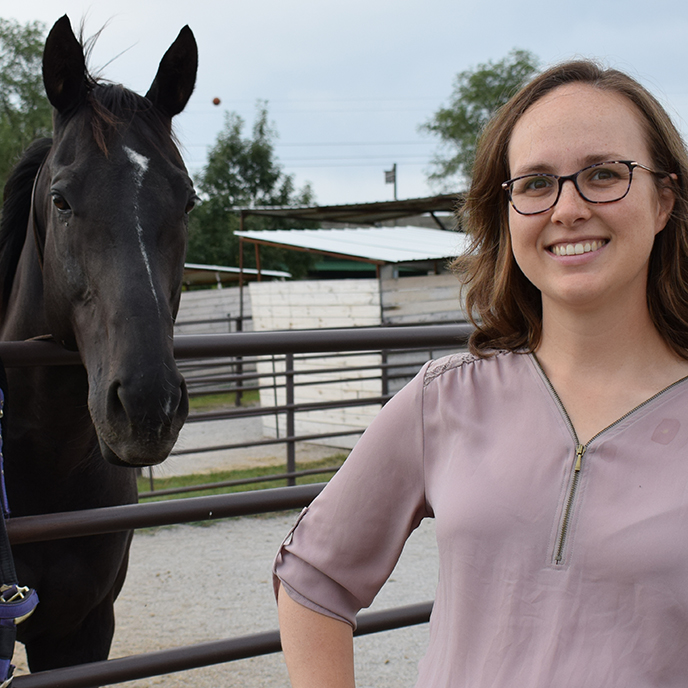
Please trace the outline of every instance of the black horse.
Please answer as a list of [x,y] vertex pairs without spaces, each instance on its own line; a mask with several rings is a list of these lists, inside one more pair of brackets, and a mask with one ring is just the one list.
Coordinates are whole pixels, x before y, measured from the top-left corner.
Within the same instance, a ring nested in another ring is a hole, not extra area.
[[[8,369],[9,389],[5,434],[6,480],[13,517],[124,504],[137,501],[134,467],[161,463],[169,453],[188,412],[188,395],[173,358],[173,321],[179,304],[189,212],[195,203],[195,192],[171,133],[171,118],[184,109],[195,85],[198,52],[192,32],[186,26],[164,56],[150,90],[144,98],[118,85],[96,81],[87,71],[83,48],[65,15],[54,25],[46,41],[42,71],[47,95],[55,110],[53,139],[38,142],[29,149],[7,182],[0,233],[0,340],[20,340],[51,337],[68,349],[78,349],[84,366]],[[113,603],[125,579],[130,535],[125,533],[14,547],[18,580],[37,590],[41,601],[33,616],[19,626],[19,640],[25,644],[32,672],[107,658],[114,630]]]

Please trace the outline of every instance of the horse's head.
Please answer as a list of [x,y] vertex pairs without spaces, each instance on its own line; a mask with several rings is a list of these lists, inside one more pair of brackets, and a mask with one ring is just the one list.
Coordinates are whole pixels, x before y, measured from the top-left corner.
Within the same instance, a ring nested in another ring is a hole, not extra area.
[[171,135],[171,118],[184,109],[196,83],[197,49],[192,32],[186,26],[164,56],[150,90],[144,98],[117,85],[96,82],[86,70],[83,48],[65,16],[55,24],[46,41],[42,71],[47,95],[55,109],[53,146],[35,183],[33,208],[38,250],[42,263],[47,324],[53,336],[67,348],[78,348],[89,377],[89,408],[104,456],[113,463],[136,466],[160,463],[169,453],[188,412],[188,395],[173,358],[173,323],[179,304],[186,243],[188,214],[196,201],[193,186]]

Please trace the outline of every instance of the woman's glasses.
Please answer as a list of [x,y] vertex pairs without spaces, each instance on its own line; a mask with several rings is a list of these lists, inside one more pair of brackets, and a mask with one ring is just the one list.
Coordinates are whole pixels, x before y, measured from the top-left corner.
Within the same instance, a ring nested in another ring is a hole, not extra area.
[[641,168],[655,175],[666,176],[666,173],[657,172],[635,161],[608,161],[594,164],[584,168],[574,174],[563,176],[545,173],[523,175],[502,183],[502,188],[508,193],[510,201],[515,211],[523,215],[532,215],[546,212],[556,205],[561,194],[562,186],[565,181],[571,181],[582,198],[589,203],[610,203],[623,199],[629,192],[635,168]]

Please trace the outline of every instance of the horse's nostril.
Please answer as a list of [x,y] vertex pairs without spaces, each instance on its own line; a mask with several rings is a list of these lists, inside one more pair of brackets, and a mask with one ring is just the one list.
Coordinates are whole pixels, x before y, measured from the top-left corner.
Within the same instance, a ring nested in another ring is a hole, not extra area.
[[109,388],[107,398],[107,414],[109,422],[117,427],[122,428],[124,424],[129,427],[129,431],[137,432],[137,427],[142,430],[149,431],[156,427],[163,427],[170,428],[183,422],[188,414],[188,394],[184,380],[180,378],[172,384],[170,392],[166,392],[142,389],[137,386],[131,388],[123,384],[119,380],[112,382]]
[[126,407],[124,397],[124,389],[119,381],[114,381],[109,388],[107,398],[107,415],[111,423],[127,423],[129,416]]
[[188,411],[188,397],[186,393],[185,383],[182,381],[167,397],[160,400],[160,405],[162,412],[162,421],[164,425],[171,426],[180,413],[183,413],[185,418]]
[[176,411],[176,417],[186,420],[189,410],[189,400],[187,387],[184,379],[182,377],[179,389],[180,391],[180,399]]

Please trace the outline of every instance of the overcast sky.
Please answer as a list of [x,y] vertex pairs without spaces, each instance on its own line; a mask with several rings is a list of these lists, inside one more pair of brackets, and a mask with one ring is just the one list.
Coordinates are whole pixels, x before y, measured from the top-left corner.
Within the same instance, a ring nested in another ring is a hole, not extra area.
[[[309,180],[319,205],[391,200],[394,187],[385,185],[383,171],[398,163],[398,198],[420,197],[434,192],[426,183],[429,162],[438,142],[417,130],[449,98],[456,73],[483,62],[501,59],[514,47],[530,50],[546,64],[577,56],[596,57],[637,77],[666,105],[683,133],[688,133],[688,3],[683,0],[597,0],[521,2],[517,0],[293,0],[207,1],[173,0],[0,0],[0,16],[25,21],[41,20],[49,27],[65,12],[76,26],[85,16],[87,36],[108,22],[93,54],[93,67],[107,65],[104,76],[145,94],[163,54],[184,24],[190,24],[199,45],[200,61],[197,85],[186,111],[175,119],[189,169],[197,173],[223,124],[226,110],[238,112],[246,121],[248,134],[259,98],[268,101],[269,116],[279,135],[276,154],[286,173],[294,174],[297,187]],[[213,98],[221,98],[221,105],[213,106]]]

